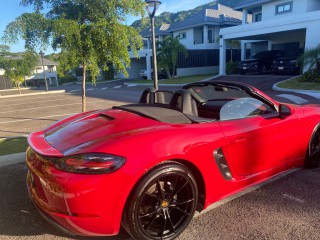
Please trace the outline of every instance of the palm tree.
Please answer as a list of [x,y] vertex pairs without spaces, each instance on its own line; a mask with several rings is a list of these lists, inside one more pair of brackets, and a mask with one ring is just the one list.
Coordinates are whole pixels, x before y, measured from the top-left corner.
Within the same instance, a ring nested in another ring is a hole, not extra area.
[[[180,53],[182,53],[186,58],[188,54],[186,49],[180,42],[178,37],[167,36],[162,42],[159,42],[160,48],[160,50],[158,54],[159,61],[159,65],[165,69],[169,78],[171,78],[174,76],[176,69],[177,62],[179,54]],[[170,70],[172,70],[172,75],[171,77]]]
[[306,50],[305,51],[303,55],[298,59],[298,63],[299,63],[307,67],[309,69],[307,70],[315,69],[315,68],[320,71],[320,43],[318,46],[314,48],[310,48]]

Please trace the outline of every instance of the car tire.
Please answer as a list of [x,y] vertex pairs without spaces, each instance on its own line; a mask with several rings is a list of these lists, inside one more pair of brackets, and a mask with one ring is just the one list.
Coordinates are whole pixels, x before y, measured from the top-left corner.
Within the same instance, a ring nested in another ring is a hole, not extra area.
[[176,238],[189,224],[195,212],[198,198],[198,190],[196,181],[189,169],[181,164],[173,162],[167,162],[157,166],[148,172],[137,185],[134,189],[126,205],[123,217],[122,224],[133,239],[142,240],[164,239],[169,240]]
[[307,168],[313,168],[319,166],[320,160],[320,128],[319,125],[312,135],[310,139],[310,140],[307,153],[306,155],[305,162],[304,166]]
[[262,74],[266,74],[267,73],[267,69],[265,65],[262,65],[260,72]]

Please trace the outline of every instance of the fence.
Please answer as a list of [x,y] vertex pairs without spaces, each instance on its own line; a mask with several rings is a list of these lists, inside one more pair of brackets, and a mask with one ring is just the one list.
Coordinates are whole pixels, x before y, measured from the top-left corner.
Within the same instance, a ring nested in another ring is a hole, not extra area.
[[12,89],[12,83],[10,79],[4,76],[0,76],[0,90],[5,89]]

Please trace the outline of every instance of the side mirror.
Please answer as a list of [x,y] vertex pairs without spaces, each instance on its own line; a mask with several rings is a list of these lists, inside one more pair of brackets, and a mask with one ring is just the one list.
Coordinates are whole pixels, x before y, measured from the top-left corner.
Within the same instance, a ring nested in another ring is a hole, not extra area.
[[279,115],[281,119],[283,119],[293,114],[292,113],[292,112],[289,106],[281,104],[280,103],[279,110]]

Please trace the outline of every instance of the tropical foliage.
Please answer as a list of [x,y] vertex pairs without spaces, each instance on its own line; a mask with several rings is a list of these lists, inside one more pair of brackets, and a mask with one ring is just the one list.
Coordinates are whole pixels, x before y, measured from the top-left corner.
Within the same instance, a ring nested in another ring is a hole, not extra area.
[[307,82],[320,82],[320,43],[318,46],[314,48],[306,49],[304,53],[298,60],[298,64],[299,64],[308,70],[300,77],[300,81]]
[[[142,45],[142,40],[137,31],[133,27],[122,25],[127,15],[144,15],[144,0],[32,0],[22,0],[21,3],[26,6],[30,5],[34,6],[35,13],[25,13],[7,26],[4,39],[8,42],[13,43],[18,41],[18,37],[22,37],[25,41],[25,48],[33,50],[39,48],[44,48],[50,45],[56,50],[59,49],[61,52],[59,59],[60,66],[62,66],[66,69],[82,66],[83,70],[83,98],[82,110],[86,111],[86,102],[85,89],[86,73],[88,69],[94,83],[99,73],[99,66],[108,71],[111,62],[116,71],[121,71],[127,74],[126,68],[130,66],[130,57],[128,51],[129,46],[135,53]],[[50,11],[46,14],[41,13],[45,6]]]
[[159,49],[158,56],[158,62],[160,67],[165,69],[167,74],[169,78],[172,78],[175,74],[177,62],[179,54],[183,54],[186,58],[188,54],[186,48],[180,42],[178,37],[167,36],[163,41],[158,43],[160,47]]

